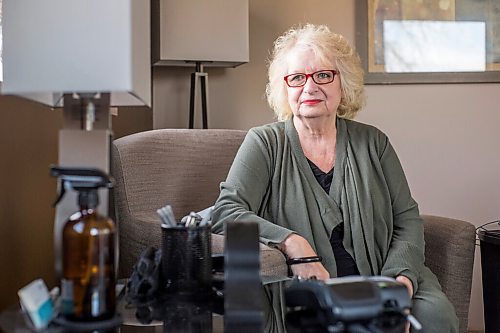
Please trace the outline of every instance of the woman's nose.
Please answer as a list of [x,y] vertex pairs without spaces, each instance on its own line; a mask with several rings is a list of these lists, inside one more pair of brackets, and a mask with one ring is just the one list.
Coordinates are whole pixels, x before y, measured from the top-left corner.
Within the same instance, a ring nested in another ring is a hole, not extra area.
[[315,83],[312,77],[308,77],[304,85],[303,90],[303,91],[308,93],[317,91],[318,89],[318,84]]

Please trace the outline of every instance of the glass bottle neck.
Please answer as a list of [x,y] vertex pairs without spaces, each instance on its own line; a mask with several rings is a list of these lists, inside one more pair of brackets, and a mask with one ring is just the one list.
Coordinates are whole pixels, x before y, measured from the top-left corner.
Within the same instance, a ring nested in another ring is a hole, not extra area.
[[80,207],[81,210],[85,209],[88,210],[95,210],[99,203],[99,201],[97,189],[87,189],[85,190],[81,190],[79,193],[78,199],[78,203]]

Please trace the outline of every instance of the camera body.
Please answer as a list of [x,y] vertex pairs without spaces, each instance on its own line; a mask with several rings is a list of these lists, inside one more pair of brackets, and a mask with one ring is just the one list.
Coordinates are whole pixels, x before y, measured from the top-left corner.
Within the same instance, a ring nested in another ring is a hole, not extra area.
[[391,278],[381,276],[371,277],[364,277],[356,276],[330,279],[325,281],[311,280],[296,280],[285,290],[285,297],[287,309],[286,322],[288,332],[340,332],[361,331],[360,327],[367,327],[367,332],[396,329],[405,325],[405,311],[411,309],[411,299],[405,286]]

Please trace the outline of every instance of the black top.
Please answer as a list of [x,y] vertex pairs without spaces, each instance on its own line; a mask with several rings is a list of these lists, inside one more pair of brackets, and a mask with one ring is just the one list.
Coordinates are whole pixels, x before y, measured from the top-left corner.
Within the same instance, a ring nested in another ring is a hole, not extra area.
[[[330,240],[336,262],[337,272],[337,277],[340,277],[350,275],[360,275],[355,262],[351,255],[346,251],[343,245],[344,229],[344,224],[341,223],[333,229]],[[334,167],[327,173],[325,173],[312,162],[308,159],[309,164],[314,175],[318,182],[328,195],[330,188],[332,182]]]

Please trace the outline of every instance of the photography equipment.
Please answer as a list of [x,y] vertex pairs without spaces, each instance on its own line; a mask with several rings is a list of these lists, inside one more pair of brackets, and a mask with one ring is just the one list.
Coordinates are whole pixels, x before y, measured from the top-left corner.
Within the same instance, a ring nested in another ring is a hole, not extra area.
[[327,332],[331,333],[344,332],[367,332],[376,333],[390,331],[403,327],[407,319],[413,326],[414,332],[421,332],[421,326],[415,318],[407,313],[411,308],[411,299],[405,286],[399,283],[394,279],[380,276],[372,277],[361,277],[357,276],[331,279],[325,281],[311,280],[296,280],[285,290],[285,297],[287,309],[286,320],[288,332]]
[[160,286],[160,275],[161,253],[159,250],[154,247],[147,247],[141,254],[138,260],[134,266],[133,271],[127,283],[127,301],[136,303],[141,302],[146,302],[154,298],[159,290]]
[[147,324],[154,320],[162,320],[168,332],[190,332],[199,333],[210,332],[213,313],[224,315],[225,331],[244,333],[249,332],[261,332],[263,328],[263,318],[262,305],[259,298],[255,296],[255,291],[261,287],[259,268],[259,259],[258,224],[249,222],[227,223],[225,229],[225,245],[224,254],[211,255],[211,243],[210,224],[188,226],[181,224],[174,226],[162,225],[162,249],[151,247],[144,250],[136,264],[127,286],[127,300],[130,306],[136,307],[136,318],[143,324]]
[[482,225],[475,230],[480,242],[482,276],[483,294],[485,333],[497,332],[500,326],[500,286],[497,284],[500,279],[500,220],[487,223]]
[[[200,333],[211,332],[212,322],[212,312],[223,314],[223,300],[220,294],[216,292],[216,286],[214,285],[212,296],[207,299],[203,293],[201,298],[191,294],[178,294],[166,290],[166,285],[161,273],[163,255],[161,250],[154,247],[148,247],[143,251],[136,264],[127,284],[127,291],[126,298],[130,306],[135,307],[137,320],[143,324],[148,324],[155,320],[162,320],[168,332],[193,332]],[[212,259],[216,262],[220,262],[220,258]],[[219,264],[219,269],[224,269]]]
[[231,222],[225,224],[224,279],[224,332],[252,333],[257,332],[263,332],[264,328],[264,320],[263,305],[260,298],[255,293],[261,288],[259,242],[259,228],[257,223],[251,222]]

